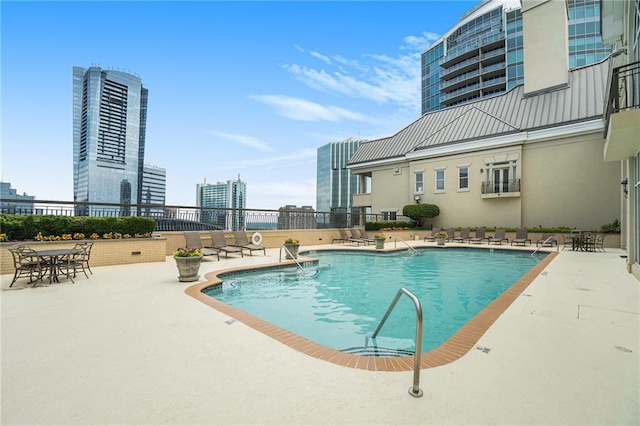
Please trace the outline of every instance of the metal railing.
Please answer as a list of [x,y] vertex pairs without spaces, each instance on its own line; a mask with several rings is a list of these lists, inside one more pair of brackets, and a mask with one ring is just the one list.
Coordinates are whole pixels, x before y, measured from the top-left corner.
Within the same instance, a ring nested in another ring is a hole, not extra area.
[[394,243],[394,248],[397,248],[397,242],[399,241],[409,248],[408,249],[414,253],[415,255],[419,255],[419,252],[413,247],[409,245],[406,241],[399,237],[396,237]]
[[640,61],[621,66],[613,69],[610,89],[604,120],[605,122],[604,133],[606,137],[611,115],[626,110],[640,108]]
[[422,331],[423,317],[421,304],[419,300],[415,295],[405,288],[400,288],[381,321],[372,336],[372,339],[375,339],[381,329],[403,294],[409,297],[413,301],[416,311],[416,329],[414,361],[414,367],[413,384],[408,391],[411,396],[420,397],[423,395],[423,391],[419,387],[421,357]]
[[366,222],[385,222],[412,221],[407,217],[399,215],[390,220],[385,214],[363,214],[358,207],[348,211],[317,212],[310,208],[298,208],[288,209],[284,207],[278,210],[260,209],[246,209],[212,208],[174,205],[97,203],[65,201],[41,200],[23,201],[0,199],[0,213],[23,215],[46,215],[116,217],[138,216],[151,218],[156,221],[156,231],[208,230],[216,229],[229,230],[251,230],[255,231],[268,230],[318,229],[363,227]]
[[520,192],[520,179],[511,179],[513,180],[499,181],[488,181],[482,182],[481,190],[482,194],[510,193],[515,192]]

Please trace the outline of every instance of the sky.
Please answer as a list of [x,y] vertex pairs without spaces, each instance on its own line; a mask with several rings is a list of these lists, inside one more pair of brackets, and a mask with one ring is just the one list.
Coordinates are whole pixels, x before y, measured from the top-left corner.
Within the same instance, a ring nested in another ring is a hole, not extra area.
[[0,1],[1,42],[1,178],[22,194],[34,195],[38,200],[73,201],[72,74],[73,66],[117,69],[138,75],[149,92],[145,163],[167,169],[166,205],[195,206],[197,184],[240,179],[247,183],[247,207],[251,209],[276,209],[285,205],[316,206],[316,156],[318,147],[350,138],[375,139],[395,134],[421,116],[420,53],[454,25],[478,1],[285,1],[233,2],[211,1],[178,2],[124,1],[37,1]]

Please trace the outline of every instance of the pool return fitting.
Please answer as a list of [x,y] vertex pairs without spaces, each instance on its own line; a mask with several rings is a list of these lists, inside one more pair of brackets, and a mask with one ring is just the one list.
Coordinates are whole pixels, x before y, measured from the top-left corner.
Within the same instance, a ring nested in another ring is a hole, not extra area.
[[400,288],[381,321],[371,338],[375,339],[381,329],[403,294],[407,296],[413,301],[416,311],[416,331],[415,344],[414,363],[413,386],[408,389],[409,394],[414,397],[421,397],[424,393],[419,387],[421,356],[422,331],[423,317],[421,303],[415,295],[405,288]]

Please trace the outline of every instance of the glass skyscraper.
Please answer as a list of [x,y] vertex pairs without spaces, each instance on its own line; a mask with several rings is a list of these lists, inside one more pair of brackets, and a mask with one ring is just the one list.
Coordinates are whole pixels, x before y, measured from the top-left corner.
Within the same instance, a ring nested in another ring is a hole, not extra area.
[[203,208],[201,216],[201,222],[212,224],[220,229],[231,230],[245,230],[245,219],[244,212],[240,210],[229,210],[232,209],[246,209],[246,183],[239,179],[231,181],[219,182],[215,184],[209,184],[205,183],[197,184],[196,193],[196,205]]
[[[422,114],[432,111],[502,93],[524,82],[523,51],[523,36],[521,6],[519,0],[485,0],[463,15],[460,22],[435,43],[422,53]],[[609,53],[610,48],[603,45],[600,28],[600,0],[567,0],[569,61],[570,69],[592,64],[601,60]]]
[[[73,67],[73,167],[74,201],[79,202],[138,204],[142,202],[143,193],[144,161],[148,90],[143,86],[140,77],[122,71],[108,70],[93,66],[87,69],[79,67]],[[130,207],[103,207],[81,206],[76,208],[77,215],[93,215],[96,208],[103,214],[116,214],[120,215],[141,214]]]
[[340,142],[332,142],[322,146],[317,151],[317,178],[316,201],[316,212],[323,212],[340,211],[347,212],[352,209],[352,201],[353,195],[359,192],[359,182],[357,176],[353,175],[346,165],[353,154],[364,140],[354,138],[350,138]]

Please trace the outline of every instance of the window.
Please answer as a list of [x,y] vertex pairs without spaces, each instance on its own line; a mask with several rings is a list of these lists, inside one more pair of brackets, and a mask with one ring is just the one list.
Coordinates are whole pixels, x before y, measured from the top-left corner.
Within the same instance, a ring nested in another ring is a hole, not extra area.
[[384,221],[395,221],[397,218],[397,212],[395,211],[382,211],[381,213],[383,222]]
[[458,169],[458,189],[461,190],[468,190],[469,188],[469,167],[467,166],[459,166]]
[[424,191],[424,174],[421,170],[420,172],[415,172],[415,188],[414,192],[417,193],[423,193]]
[[435,191],[438,192],[444,192],[445,188],[445,170],[443,169],[439,169],[435,170]]

